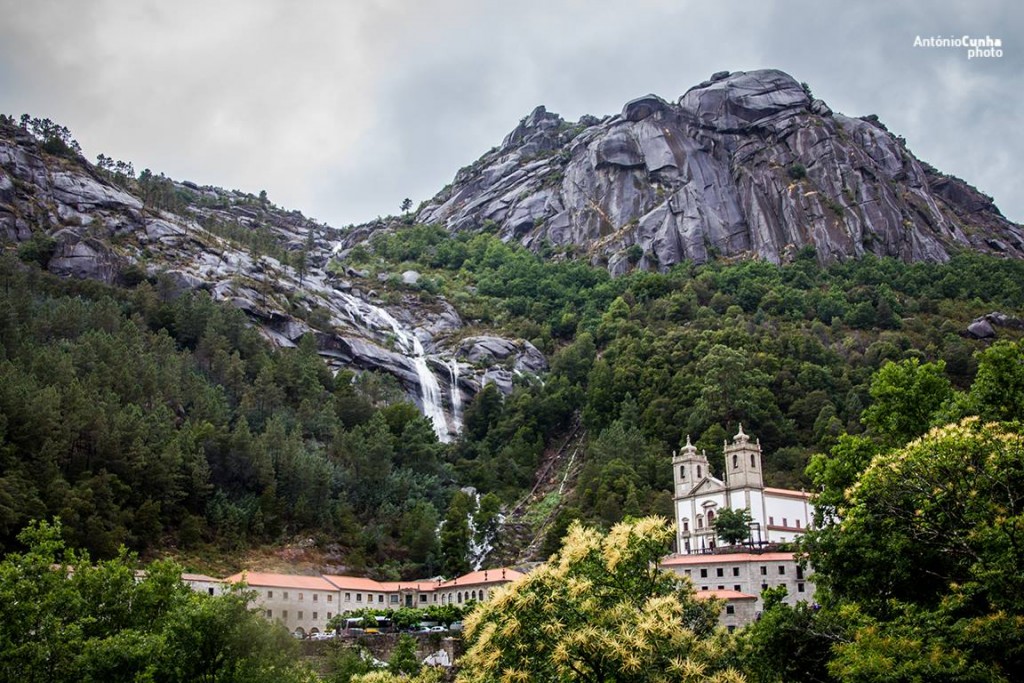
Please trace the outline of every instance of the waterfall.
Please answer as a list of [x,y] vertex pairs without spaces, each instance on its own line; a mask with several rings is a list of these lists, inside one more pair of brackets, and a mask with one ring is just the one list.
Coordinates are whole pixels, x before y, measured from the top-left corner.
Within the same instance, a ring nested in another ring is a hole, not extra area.
[[450,399],[452,410],[453,427],[456,432],[461,431],[462,427],[462,395],[458,385],[459,372],[458,363],[455,357],[452,357],[449,362],[450,384]]
[[354,325],[371,331],[389,333],[393,336],[398,350],[411,360],[419,381],[421,406],[424,414],[432,423],[439,440],[446,443],[450,441],[449,429],[443,406],[440,384],[428,365],[427,358],[423,345],[413,331],[403,325],[386,310],[346,293],[338,292],[333,295],[344,302],[344,311]]

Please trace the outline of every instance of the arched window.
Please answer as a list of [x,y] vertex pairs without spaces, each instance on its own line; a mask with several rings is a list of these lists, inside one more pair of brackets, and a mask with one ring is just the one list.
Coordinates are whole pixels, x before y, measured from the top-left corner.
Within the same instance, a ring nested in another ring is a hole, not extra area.
[[697,465],[696,471],[696,475],[699,480],[702,476],[702,469],[700,465]]
[[713,523],[715,517],[715,513],[712,509],[707,512],[707,522],[710,527]]
[[697,515],[696,520],[696,525],[697,529],[703,529],[704,527],[704,519],[702,515]]
[[751,452],[750,459],[750,465],[751,469],[756,467],[755,462],[755,454]]
[[462,602],[462,595],[461,591],[457,593],[457,601],[460,605]]
[[689,531],[689,522],[688,518],[683,518],[681,521],[682,529],[685,533]]
[[679,469],[679,475],[681,480],[685,480],[686,479],[685,472],[685,466],[680,466]]
[[734,454],[732,460],[732,465],[734,469],[738,468],[738,455]]

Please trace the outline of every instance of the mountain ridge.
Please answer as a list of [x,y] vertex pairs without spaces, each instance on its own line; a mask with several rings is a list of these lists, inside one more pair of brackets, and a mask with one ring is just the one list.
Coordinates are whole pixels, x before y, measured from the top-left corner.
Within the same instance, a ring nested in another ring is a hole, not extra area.
[[721,72],[688,90],[673,104],[653,94],[627,102],[620,114],[601,118],[586,115],[573,124],[538,106],[495,148],[459,171],[452,184],[422,205],[415,218],[422,223],[439,223],[452,231],[496,228],[503,240],[515,240],[536,251],[547,245],[573,251],[619,275],[633,267],[664,270],[686,259],[700,263],[716,257],[757,257],[776,263],[790,259],[802,246],[813,245],[822,263],[853,258],[869,253],[906,260],[945,261],[954,250],[966,248],[1018,258],[1024,257],[1024,230],[1004,218],[991,199],[961,180],[921,162],[873,115],[854,119],[834,112],[788,74],[771,69],[748,72]]

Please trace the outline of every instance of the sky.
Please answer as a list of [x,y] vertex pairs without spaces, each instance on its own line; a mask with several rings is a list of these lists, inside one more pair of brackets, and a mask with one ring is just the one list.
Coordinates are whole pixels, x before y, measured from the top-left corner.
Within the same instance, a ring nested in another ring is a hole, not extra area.
[[[101,153],[174,178],[256,193],[265,189],[273,202],[338,227],[397,213],[404,197],[418,203],[436,194],[462,168],[496,145],[538,104],[569,119],[617,113],[628,100],[653,92],[671,101],[715,72],[779,68],[806,84],[835,111],[854,116],[876,114],[920,158],[990,194],[1008,218],[1024,223],[1024,194],[1018,190],[1024,156],[1024,7],[1016,0],[761,0],[755,1],[445,0],[0,0],[0,113],[48,118],[69,127],[90,160]],[[964,48],[914,47],[915,38],[962,36],[1000,38],[1002,56],[969,58]]]

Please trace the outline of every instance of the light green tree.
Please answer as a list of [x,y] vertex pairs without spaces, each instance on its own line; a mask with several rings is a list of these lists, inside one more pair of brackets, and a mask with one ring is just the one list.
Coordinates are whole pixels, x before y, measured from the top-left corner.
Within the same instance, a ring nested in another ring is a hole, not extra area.
[[658,568],[658,560],[666,552],[674,531],[665,520],[653,517],[616,525],[608,534],[574,523],[557,555],[521,580],[498,592],[490,601],[480,604],[466,619],[467,652],[460,660],[459,682],[535,681],[585,681],[593,683],[663,681],[741,681],[743,676],[723,665],[724,643],[715,629],[718,603],[696,599],[688,583]]

